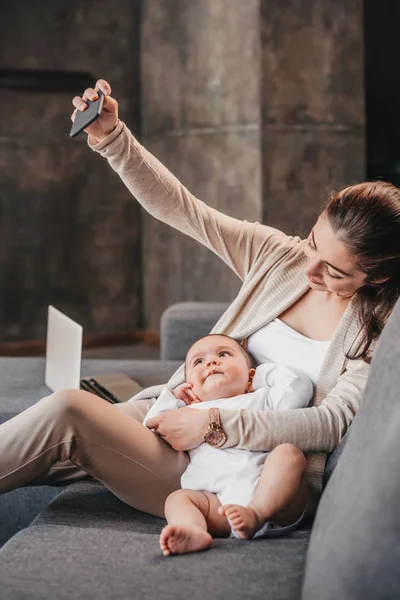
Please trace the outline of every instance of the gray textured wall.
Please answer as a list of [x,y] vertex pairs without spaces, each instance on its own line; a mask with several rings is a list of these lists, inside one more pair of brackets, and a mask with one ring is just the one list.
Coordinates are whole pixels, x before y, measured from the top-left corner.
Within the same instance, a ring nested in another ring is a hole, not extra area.
[[[86,134],[71,140],[69,136],[72,93],[13,91],[0,89],[0,335],[3,342],[45,338],[47,304],[52,303],[83,323],[86,333],[131,331],[139,327],[141,318],[140,215],[137,205],[117,177],[102,160],[86,147]],[[71,0],[36,1],[20,0],[1,7],[0,34],[0,68],[31,68],[86,71],[110,79],[124,115],[134,129],[139,123],[139,0],[119,0],[117,6],[105,0],[90,2]]]
[[[365,168],[362,0],[201,0],[164,2],[147,0],[143,17],[142,75],[143,141],[193,193],[212,206],[233,216],[250,220],[262,220],[291,234],[307,234],[330,191],[361,180],[365,177]],[[144,302],[146,325],[156,328],[161,311],[172,302],[180,300],[231,300],[240,284],[224,264],[198,245],[146,216],[144,230]]]
[[363,68],[363,0],[261,0],[262,70],[261,82],[263,198],[263,221],[290,233],[307,234],[320,210],[321,202],[328,198],[329,192],[363,180],[365,176],[365,121]]
[[[122,0],[111,4],[108,0],[31,2],[21,0],[2,9],[0,25],[1,67],[79,68],[110,79],[123,118],[140,139],[195,195],[214,207],[235,217],[266,222],[293,234],[306,235],[329,191],[365,178],[362,0],[349,0]],[[142,326],[158,330],[161,312],[173,302],[185,300],[231,301],[241,283],[218,258],[195,242],[144,214],[106,164],[86,148],[84,137],[68,140],[71,95],[0,91],[0,136],[0,296],[0,325],[3,341],[44,338],[46,304],[53,303],[84,323],[86,333],[130,331]]]
[[[260,55],[259,36],[259,4],[257,0],[176,0],[169,2],[149,0],[144,2],[142,21],[142,141],[194,194],[211,206],[239,219],[260,220],[262,215],[259,90]],[[184,300],[231,300],[241,285],[239,279],[217,258],[199,244],[149,217],[144,217],[144,305],[146,326],[151,329],[158,328],[161,311],[172,302]]]

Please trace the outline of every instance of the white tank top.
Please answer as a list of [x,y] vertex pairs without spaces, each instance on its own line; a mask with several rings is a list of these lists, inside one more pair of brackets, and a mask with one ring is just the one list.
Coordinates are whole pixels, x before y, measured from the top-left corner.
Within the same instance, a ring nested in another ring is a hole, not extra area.
[[314,385],[316,384],[320,370],[329,346],[330,341],[319,341],[306,337],[293,329],[277,318],[257,331],[249,337],[247,346],[248,350],[258,365],[269,360],[278,363],[291,366],[302,371],[310,378]]

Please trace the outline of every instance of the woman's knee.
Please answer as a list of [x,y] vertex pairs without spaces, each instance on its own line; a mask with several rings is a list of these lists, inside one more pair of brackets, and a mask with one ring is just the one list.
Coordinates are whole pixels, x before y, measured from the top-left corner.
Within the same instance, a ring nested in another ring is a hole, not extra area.
[[283,443],[276,447],[273,452],[279,453],[280,458],[292,464],[299,469],[305,471],[307,463],[304,453],[300,449],[294,445],[289,443]]
[[66,413],[72,413],[84,410],[90,400],[93,395],[83,390],[71,389],[64,389],[54,393],[46,398],[53,410],[64,415]]

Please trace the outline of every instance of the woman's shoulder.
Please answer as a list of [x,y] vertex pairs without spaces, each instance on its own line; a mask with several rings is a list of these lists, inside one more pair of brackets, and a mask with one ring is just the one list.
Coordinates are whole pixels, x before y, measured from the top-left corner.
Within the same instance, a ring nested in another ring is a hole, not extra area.
[[290,235],[279,229],[262,223],[256,222],[255,224],[254,235],[257,239],[258,237],[259,247],[258,257],[263,256],[267,254],[272,257],[276,254],[277,258],[279,258],[285,254],[291,254],[300,256],[304,256],[304,246],[305,240],[297,235]]

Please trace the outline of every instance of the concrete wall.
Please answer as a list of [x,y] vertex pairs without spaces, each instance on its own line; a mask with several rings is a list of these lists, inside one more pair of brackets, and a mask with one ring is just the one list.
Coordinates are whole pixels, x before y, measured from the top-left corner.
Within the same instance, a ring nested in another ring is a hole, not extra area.
[[263,217],[265,222],[292,234],[307,235],[330,192],[365,179],[365,123],[363,65],[363,1],[356,0],[261,0],[262,68],[261,82],[263,201]]
[[[149,0],[144,2],[142,26],[142,111],[143,143],[197,196],[212,206],[235,217],[262,221],[292,234],[307,234],[330,191],[364,179],[365,168],[362,1],[358,0],[203,0],[165,2]],[[232,300],[240,283],[224,264],[199,245],[151,218],[144,217],[144,305],[146,326],[157,328],[161,311],[172,302],[183,300]]]
[[[177,0],[166,2],[149,0],[144,2],[142,21],[142,141],[184,184],[195,195],[211,206],[232,216],[249,220],[262,220],[260,133],[260,87],[259,4],[257,0]],[[147,216],[144,220],[143,264],[144,268],[144,306],[146,327],[157,328],[162,310],[173,302],[184,300],[210,300],[223,301],[233,299],[241,282],[220,260],[196,242]]]
[[[69,138],[72,96],[84,92],[29,91],[0,89],[0,329],[2,342],[45,339],[47,304],[53,304],[81,322],[87,334],[131,331],[139,328],[141,319],[140,214],[137,205],[118,178],[101,159],[87,148],[85,133],[73,140]],[[34,1],[20,0],[1,7],[0,33],[1,55],[0,68],[28,69],[76,70],[93,74],[94,82],[98,76],[110,79],[124,115],[134,129],[139,127],[139,93],[140,1],[118,0],[118,10],[107,0],[88,2],[73,0]]]
[[[330,191],[364,179],[365,171],[362,0],[130,0],[110,4],[107,0],[35,2],[24,1],[4,6],[0,23],[1,68],[79,69],[109,79],[120,105],[120,115],[143,143],[198,197],[218,210],[238,218],[268,223],[292,234],[306,235]],[[0,88],[0,284],[1,288],[0,323],[3,341],[44,338],[46,304],[53,303],[84,324],[86,333],[126,332],[142,327],[157,331],[162,311],[173,302],[188,300],[230,301],[235,297],[241,283],[223,262],[203,247],[145,214],[104,161],[86,148],[84,136],[69,140],[71,93],[7,91]]]

